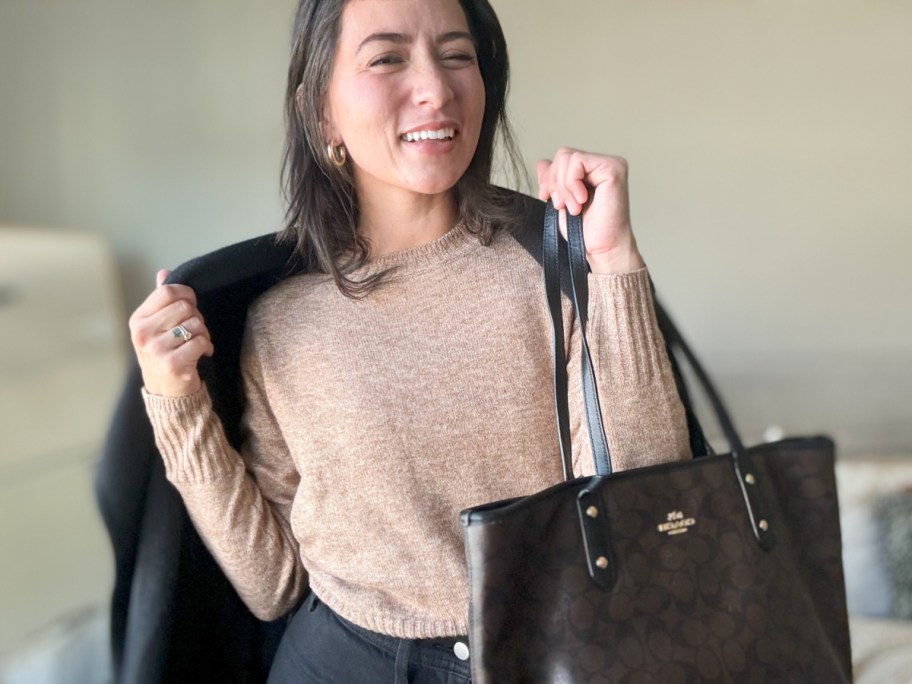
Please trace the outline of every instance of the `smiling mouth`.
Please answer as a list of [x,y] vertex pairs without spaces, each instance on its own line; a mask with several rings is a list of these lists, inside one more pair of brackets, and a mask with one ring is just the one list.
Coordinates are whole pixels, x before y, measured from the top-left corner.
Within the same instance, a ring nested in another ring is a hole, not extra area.
[[432,129],[408,132],[399,137],[406,142],[416,142],[428,140],[452,140],[456,135],[456,130],[452,128],[440,128],[442,129],[430,130]]

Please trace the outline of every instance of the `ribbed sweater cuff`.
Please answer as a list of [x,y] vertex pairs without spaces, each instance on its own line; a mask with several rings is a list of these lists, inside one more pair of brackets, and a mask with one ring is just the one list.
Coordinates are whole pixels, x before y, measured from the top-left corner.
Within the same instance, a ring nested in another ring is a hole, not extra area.
[[170,397],[150,394],[143,388],[142,393],[148,415],[152,425],[157,445],[164,462],[167,478],[174,483],[200,484],[217,480],[237,468],[244,468],[243,464],[227,442],[220,420],[214,412],[207,388],[204,384],[199,391],[191,395],[180,397]]
[[590,344],[594,343],[599,350],[602,364],[608,364],[602,369],[610,375],[612,385],[636,384],[641,385],[652,383],[663,374],[667,366],[664,341],[656,320],[653,297],[648,272],[645,267],[633,272],[624,274],[589,274],[590,302],[589,308],[590,326]]

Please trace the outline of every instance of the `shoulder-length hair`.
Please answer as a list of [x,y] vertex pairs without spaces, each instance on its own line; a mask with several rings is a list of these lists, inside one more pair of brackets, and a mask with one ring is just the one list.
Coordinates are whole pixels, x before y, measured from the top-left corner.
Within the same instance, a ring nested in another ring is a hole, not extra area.
[[[282,168],[282,184],[286,203],[285,224],[279,240],[295,243],[295,251],[309,270],[330,274],[338,288],[350,298],[366,295],[383,279],[383,272],[358,280],[351,278],[351,274],[371,258],[369,242],[357,233],[359,209],[349,162],[340,168],[332,163],[326,153],[321,121],[346,0],[301,0],[296,11],[285,101],[286,137]],[[485,89],[485,108],[478,146],[468,168],[454,188],[460,219],[485,244],[489,244],[496,229],[512,227],[516,217],[507,195],[490,184],[496,141],[500,140],[508,167],[516,179],[523,178],[522,165],[506,115],[505,105],[509,80],[509,64],[505,39],[498,18],[487,0],[460,0],[476,45],[478,62]]]

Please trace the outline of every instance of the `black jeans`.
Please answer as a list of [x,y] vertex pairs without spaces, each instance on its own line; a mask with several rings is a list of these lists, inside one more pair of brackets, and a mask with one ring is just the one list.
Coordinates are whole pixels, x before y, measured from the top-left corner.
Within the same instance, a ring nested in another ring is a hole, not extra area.
[[[268,684],[471,684],[470,660],[461,660],[455,655],[454,646],[457,641],[468,644],[465,638],[433,639],[402,639],[376,633],[353,624],[335,613],[311,592],[292,619],[280,643],[268,680]],[[456,650],[465,650],[460,644]]]

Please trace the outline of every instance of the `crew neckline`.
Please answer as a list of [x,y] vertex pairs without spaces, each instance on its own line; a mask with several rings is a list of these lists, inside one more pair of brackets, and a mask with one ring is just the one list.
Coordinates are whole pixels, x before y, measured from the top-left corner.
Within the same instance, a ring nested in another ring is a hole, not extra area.
[[460,221],[442,236],[424,244],[373,257],[354,273],[362,276],[371,275],[384,270],[395,269],[389,277],[395,277],[407,272],[412,274],[430,269],[464,253],[479,244],[476,236],[468,230],[464,222]]

